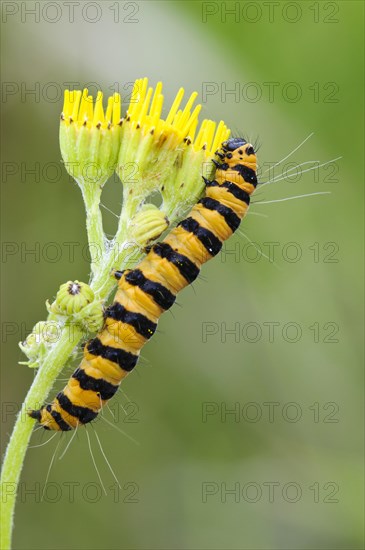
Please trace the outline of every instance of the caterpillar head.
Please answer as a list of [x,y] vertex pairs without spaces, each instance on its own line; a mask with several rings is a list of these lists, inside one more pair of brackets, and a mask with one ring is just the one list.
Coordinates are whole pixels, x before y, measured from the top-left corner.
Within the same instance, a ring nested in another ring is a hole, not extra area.
[[47,411],[45,407],[40,408],[42,409],[34,410],[28,410],[28,415],[32,418],[36,419],[46,430],[53,429],[48,425],[53,425],[54,421],[49,411]]
[[224,163],[228,165],[227,167],[233,167],[240,164],[254,165],[253,169],[257,168],[256,167],[256,155],[253,146],[244,139],[239,137],[235,138],[231,138],[223,142],[220,150],[216,153],[222,161]]
[[60,426],[59,422],[57,420],[60,416],[59,412],[55,408],[55,407],[50,404],[36,410],[28,410],[28,415],[32,418],[36,419],[39,423],[45,430],[66,431],[71,429],[69,426],[65,427]]

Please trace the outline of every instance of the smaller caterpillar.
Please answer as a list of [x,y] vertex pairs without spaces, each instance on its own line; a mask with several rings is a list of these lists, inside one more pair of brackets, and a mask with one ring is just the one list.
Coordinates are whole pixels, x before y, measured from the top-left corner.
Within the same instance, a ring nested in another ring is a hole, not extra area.
[[136,365],[141,348],[155,333],[160,316],[174,304],[177,294],[196,279],[203,264],[218,254],[223,244],[237,229],[249,206],[250,197],[257,185],[256,168],[256,156],[253,146],[241,138],[231,138],[224,142],[219,150],[215,153],[219,160],[214,160],[216,167],[215,179],[211,181],[204,178],[206,189],[205,196],[193,207],[188,216],[175,227],[162,242],[153,245],[147,255],[136,268],[114,273],[119,282],[114,302],[105,312],[104,328],[84,346],[84,357],[79,367],[75,370],[63,391],[58,394],[51,404],[45,405],[38,410],[32,410],[27,413],[47,430],[67,431],[94,420],[107,401],[113,397],[121,382]]

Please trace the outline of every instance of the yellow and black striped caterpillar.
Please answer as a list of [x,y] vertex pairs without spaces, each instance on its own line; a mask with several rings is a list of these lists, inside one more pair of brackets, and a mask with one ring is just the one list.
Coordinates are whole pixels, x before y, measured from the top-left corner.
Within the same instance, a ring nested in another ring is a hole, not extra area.
[[178,293],[197,278],[202,265],[220,252],[223,242],[229,238],[238,227],[248,208],[251,196],[257,185],[255,152],[253,146],[241,138],[231,138],[224,142],[216,154],[219,160],[212,161],[216,164],[215,180],[210,181],[204,178],[206,186],[205,196],[193,207],[188,216],[175,227],[162,242],[155,244],[136,268],[114,273],[119,281],[114,303],[106,309],[103,329],[93,339],[86,343],[82,362],[72,375],[63,391],[58,394],[52,403],[37,410],[28,411],[31,417],[36,419],[47,430],[67,431],[94,420],[103,406],[116,392],[121,382],[136,365],[142,347],[154,333],[161,314],[172,306]]

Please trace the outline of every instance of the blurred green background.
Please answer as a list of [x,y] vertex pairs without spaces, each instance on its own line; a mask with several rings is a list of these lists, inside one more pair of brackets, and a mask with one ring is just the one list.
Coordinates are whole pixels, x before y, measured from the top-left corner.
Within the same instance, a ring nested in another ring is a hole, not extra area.
[[[116,420],[106,411],[106,417],[116,428],[100,420],[94,427],[123,490],[116,491],[115,482],[99,450],[92,428],[88,430],[107,494],[102,496],[84,431],[80,430],[64,458],[53,463],[45,501],[39,502],[47,471],[59,439],[28,451],[16,513],[14,549],[276,549],[363,548],[363,499],[362,260],[363,148],[363,2],[351,2],[76,2],[72,18],[70,2],[3,3],[2,64],[3,93],[2,168],[3,277],[2,282],[2,443],[6,445],[16,414],[34,374],[16,363],[24,358],[16,344],[37,321],[46,317],[45,300],[54,296],[59,285],[70,279],[88,280],[88,264],[81,250],[86,243],[83,206],[78,188],[69,181],[62,167],[58,143],[58,121],[62,105],[61,92],[69,82],[97,83],[105,93],[145,75],[153,83],[163,80],[167,106],[180,86],[199,92],[205,118],[222,119],[236,132],[260,141],[259,160],[262,169],[286,156],[313,131],[315,135],[285,163],[343,158],[324,168],[259,189],[241,231],[266,255],[273,249],[275,264],[248,246],[246,237],[238,233],[227,244],[225,253],[205,267],[202,278],[179,297],[179,305],[161,319],[159,332],[143,352],[143,360],[111,404]],[[112,181],[105,190],[104,203],[118,213],[122,189]],[[317,196],[259,206],[260,202],[320,191],[331,191],[331,195]],[[31,443],[38,446],[50,437],[37,431]],[[113,231],[115,219],[105,211],[107,232]],[[75,257],[69,258],[67,243],[76,242]],[[64,435],[57,456],[70,437]],[[137,446],[117,429],[139,441]],[[36,249],[36,255],[26,255],[27,249]],[[25,173],[34,167],[37,175]]]

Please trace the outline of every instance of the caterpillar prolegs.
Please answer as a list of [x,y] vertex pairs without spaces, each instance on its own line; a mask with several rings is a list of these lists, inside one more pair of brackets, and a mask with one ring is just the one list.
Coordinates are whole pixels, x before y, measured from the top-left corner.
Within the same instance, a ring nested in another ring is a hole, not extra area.
[[215,180],[204,179],[206,185],[205,196],[193,207],[188,216],[175,227],[162,242],[155,244],[136,268],[114,274],[119,281],[114,303],[106,309],[104,327],[94,338],[85,344],[83,361],[72,375],[66,386],[51,403],[28,413],[31,417],[37,419],[44,428],[50,430],[67,431],[94,420],[103,406],[116,392],[121,382],[136,365],[141,349],[154,333],[161,314],[172,306],[178,293],[196,279],[203,264],[219,253],[223,242],[229,238],[238,227],[248,208],[251,196],[257,184],[256,171],[256,156],[253,146],[241,138],[231,138],[224,142],[217,153]]

